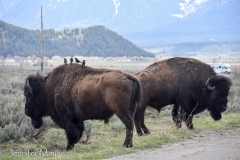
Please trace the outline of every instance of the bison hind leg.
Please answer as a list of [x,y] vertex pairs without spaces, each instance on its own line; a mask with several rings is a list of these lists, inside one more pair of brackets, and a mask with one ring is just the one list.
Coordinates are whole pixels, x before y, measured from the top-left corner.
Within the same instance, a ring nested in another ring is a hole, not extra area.
[[[143,120],[144,120],[144,112],[140,111],[140,110],[139,108],[136,112],[135,117],[134,115],[134,120],[136,129],[137,135],[140,136],[144,135],[142,131],[142,125],[141,127],[142,121]],[[144,123],[144,121],[142,122]]]
[[78,142],[80,139],[82,135],[83,129],[84,131],[84,127],[83,124],[81,128],[81,126],[77,126],[71,121],[73,120],[68,120],[65,127],[66,137],[67,135],[68,144],[66,150],[70,150],[74,148],[74,144]]
[[144,133],[144,135],[146,135],[150,134],[150,132],[146,126],[144,122],[144,116],[141,121],[141,127]]
[[132,142],[133,138],[133,134],[134,122],[133,118],[128,114],[126,113],[127,114],[123,117],[119,117],[126,127],[126,136],[123,146],[127,148],[131,148],[133,146]]

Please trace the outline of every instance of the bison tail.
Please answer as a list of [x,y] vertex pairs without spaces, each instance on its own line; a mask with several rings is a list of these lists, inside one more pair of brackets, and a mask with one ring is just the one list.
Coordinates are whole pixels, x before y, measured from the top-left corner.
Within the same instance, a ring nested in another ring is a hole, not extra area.
[[142,88],[140,83],[138,79],[136,82],[136,84],[135,82],[137,89],[136,87],[136,91],[135,95],[136,101],[138,103],[138,107],[140,105],[143,98],[142,93]]
[[135,85],[135,103],[136,101],[138,108],[141,104],[143,99],[142,92],[142,88],[140,82],[137,77],[134,76],[129,74],[125,73],[125,76],[129,79],[133,81],[134,81]]

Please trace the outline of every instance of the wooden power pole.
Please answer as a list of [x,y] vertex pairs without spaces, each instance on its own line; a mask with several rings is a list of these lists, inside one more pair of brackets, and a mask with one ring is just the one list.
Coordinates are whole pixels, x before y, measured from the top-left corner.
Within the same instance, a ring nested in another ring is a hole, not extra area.
[[44,43],[43,32],[43,28],[42,15],[42,5],[41,8],[41,70],[43,75],[43,69],[44,55]]

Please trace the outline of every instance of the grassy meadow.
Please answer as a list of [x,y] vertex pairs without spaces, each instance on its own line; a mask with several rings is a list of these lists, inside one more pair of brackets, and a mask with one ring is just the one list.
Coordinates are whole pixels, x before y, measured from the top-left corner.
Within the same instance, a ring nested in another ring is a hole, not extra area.
[[[209,112],[205,111],[195,116],[193,122],[195,129],[194,131],[189,131],[184,124],[181,130],[177,130],[171,116],[171,106],[165,107],[159,114],[155,109],[147,108],[145,122],[151,133],[149,135],[138,137],[134,129],[133,148],[125,148],[122,146],[125,138],[125,127],[116,116],[111,117],[109,124],[105,125],[103,121],[85,121],[85,131],[82,138],[72,151],[65,152],[67,141],[64,130],[60,129],[48,118],[44,118],[45,125],[39,129],[34,129],[30,122],[30,118],[26,117],[24,113],[24,107],[25,101],[23,91],[24,81],[29,74],[36,74],[39,68],[34,68],[28,67],[22,68],[17,66],[13,67],[6,66],[0,68],[0,141],[0,160],[15,160],[48,159],[96,159],[103,159],[119,155],[131,153],[143,150],[159,148],[164,144],[169,143],[173,143],[193,138],[201,131],[206,130],[220,130],[240,128],[240,73],[227,75],[232,79],[233,83],[229,96],[228,110],[223,114],[223,118],[219,121],[215,121],[209,116]],[[139,62],[135,68],[133,64],[129,64],[130,67],[125,66],[122,70],[129,73],[133,73],[148,66],[150,63],[143,63]],[[54,68],[49,66],[44,72],[45,74]]]

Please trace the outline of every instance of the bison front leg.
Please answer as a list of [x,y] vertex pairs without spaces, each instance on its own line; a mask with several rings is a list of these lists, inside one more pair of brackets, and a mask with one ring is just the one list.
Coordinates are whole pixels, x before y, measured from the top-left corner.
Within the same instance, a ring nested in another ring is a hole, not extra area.
[[177,102],[174,107],[178,107],[178,114],[180,114],[181,120],[185,121],[186,125],[190,130],[194,129],[194,127],[192,123],[193,116],[195,113],[196,108],[198,105],[198,104],[195,99],[191,96],[191,93],[182,94],[185,96],[180,97],[179,102],[178,100],[178,104]]
[[181,127],[182,118],[180,109],[178,108],[178,104],[175,104],[172,110],[172,118],[175,123],[175,124],[177,128],[178,129],[182,128]]
[[193,117],[194,116],[190,114],[189,116],[188,114],[188,118],[185,120],[186,126],[189,128],[187,129],[194,130],[194,127],[192,121]]
[[82,133],[77,125],[74,124],[71,119],[69,120],[68,120],[65,126],[65,130],[68,142],[66,150],[67,150],[67,151],[72,149],[74,148],[74,144],[78,142],[80,140]]

